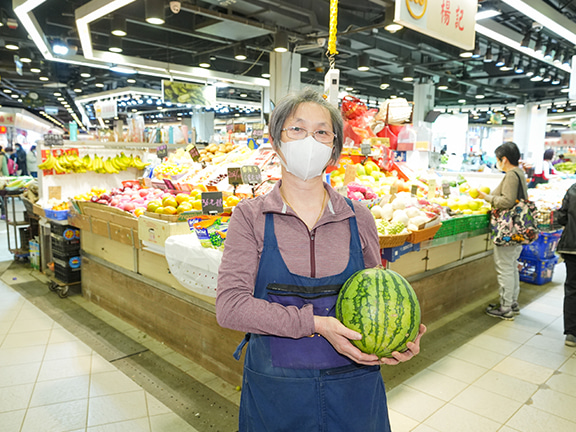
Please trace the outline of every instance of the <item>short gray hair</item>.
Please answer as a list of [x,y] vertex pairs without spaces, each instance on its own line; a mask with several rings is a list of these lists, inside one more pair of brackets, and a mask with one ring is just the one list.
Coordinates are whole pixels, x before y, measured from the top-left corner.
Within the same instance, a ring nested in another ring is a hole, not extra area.
[[281,136],[285,121],[297,110],[300,104],[310,102],[315,103],[328,110],[332,123],[332,132],[336,135],[334,141],[331,162],[335,164],[338,160],[343,146],[343,121],[339,109],[327,102],[322,95],[310,88],[306,88],[298,93],[291,93],[282,98],[278,103],[271,114],[269,125],[269,132],[272,139],[274,148],[278,150],[281,146]]

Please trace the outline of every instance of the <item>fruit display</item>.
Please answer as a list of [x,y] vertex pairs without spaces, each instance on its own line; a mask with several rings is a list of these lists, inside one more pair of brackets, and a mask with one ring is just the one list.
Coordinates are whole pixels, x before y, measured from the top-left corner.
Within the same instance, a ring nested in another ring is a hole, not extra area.
[[350,340],[354,345],[362,351],[369,354],[375,354],[379,357],[392,357],[393,351],[404,352],[407,348],[407,343],[415,340],[419,332],[421,316],[420,306],[416,295],[410,284],[400,275],[394,271],[377,268],[359,270],[347,280],[340,291],[336,305],[336,318],[349,328],[358,332],[362,335],[362,340]]
[[403,231],[395,232],[399,223],[409,231],[416,231],[420,229],[428,223],[437,218],[442,218],[442,209],[440,205],[433,203],[423,198],[419,199],[411,196],[408,193],[404,192],[398,194],[396,198],[391,202],[380,205],[376,205],[371,208],[371,212],[377,221],[377,227],[382,235],[400,234]]
[[554,168],[556,171],[568,174],[572,174],[576,173],[576,164],[575,162],[571,162],[567,161],[569,162],[562,162],[554,165]]
[[231,143],[221,144],[217,144],[211,143],[206,148],[199,150],[200,156],[200,161],[205,162],[212,162],[216,163],[225,159],[221,157],[234,150],[235,146]]
[[383,236],[387,236],[403,234],[407,234],[409,233],[404,222],[398,221],[389,221],[385,219],[380,219],[376,224],[379,235]]
[[102,194],[106,193],[108,191],[105,189],[93,187],[89,190],[91,191],[80,194],[75,195],[73,198],[78,201],[91,201],[93,197],[98,197]]
[[33,177],[29,176],[21,176],[19,177],[6,177],[0,178],[0,190],[15,191],[21,190],[35,184],[37,189],[37,182]]
[[45,154],[45,160],[38,165],[38,168],[45,171],[44,175],[50,174],[46,172],[53,170],[55,174],[76,173],[85,173],[89,171],[105,174],[118,174],[119,172],[133,167],[139,170],[144,169],[148,164],[143,162],[139,156],[134,157],[133,155],[127,156],[124,153],[105,159],[97,155],[92,156],[86,155],[80,158],[76,152],[63,153],[56,157],[52,151],[44,150],[43,155]]

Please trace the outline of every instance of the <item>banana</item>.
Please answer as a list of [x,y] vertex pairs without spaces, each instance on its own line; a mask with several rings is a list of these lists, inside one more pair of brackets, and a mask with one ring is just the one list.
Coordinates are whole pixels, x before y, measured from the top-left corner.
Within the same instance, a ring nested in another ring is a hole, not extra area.
[[134,158],[134,167],[138,169],[138,170],[142,170],[146,168],[149,164],[149,163],[143,163],[139,156],[138,156]]
[[106,173],[113,174],[118,174],[119,172],[118,170],[113,167],[110,157],[104,163],[104,168]]
[[46,160],[38,165],[38,168],[45,170],[50,170],[54,168],[55,158],[50,150],[48,153]]
[[55,164],[53,169],[59,174],[65,173],[67,172],[60,164],[58,160],[56,160]]

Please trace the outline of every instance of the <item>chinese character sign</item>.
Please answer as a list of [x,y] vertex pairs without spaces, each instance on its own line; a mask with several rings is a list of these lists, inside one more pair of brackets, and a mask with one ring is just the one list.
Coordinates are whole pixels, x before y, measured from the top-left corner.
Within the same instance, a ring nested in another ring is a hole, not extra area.
[[475,41],[475,20],[478,0],[397,0],[396,4],[394,21],[414,30],[467,50],[473,49]]

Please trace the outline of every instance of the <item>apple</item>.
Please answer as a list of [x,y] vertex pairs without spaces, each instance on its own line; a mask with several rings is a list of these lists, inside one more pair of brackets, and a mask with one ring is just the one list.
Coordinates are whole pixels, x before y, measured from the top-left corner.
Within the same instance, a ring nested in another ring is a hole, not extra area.
[[100,199],[96,202],[103,204],[106,204],[107,206],[108,202],[107,200]]
[[120,199],[116,197],[112,199],[111,198],[110,205],[115,206],[117,206],[120,201]]
[[140,197],[145,197],[149,194],[149,190],[147,189],[140,189],[138,192]]
[[133,202],[129,202],[124,205],[124,210],[127,211],[133,211],[136,207],[134,203]]
[[109,202],[111,198],[109,194],[105,193],[104,193],[98,198],[101,200],[105,200],[103,201]]

